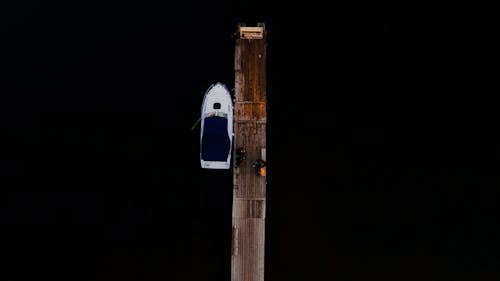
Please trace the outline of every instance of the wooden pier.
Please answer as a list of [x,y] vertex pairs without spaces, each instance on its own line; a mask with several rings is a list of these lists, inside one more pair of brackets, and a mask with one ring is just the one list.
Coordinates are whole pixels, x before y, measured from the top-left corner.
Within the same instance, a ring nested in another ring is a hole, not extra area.
[[[260,23],[255,27],[248,27],[239,25],[235,46],[235,95],[234,136],[233,179],[232,241],[231,270],[231,281],[264,281],[265,228],[266,202],[266,166],[259,170],[252,165],[259,159],[266,161],[266,49],[267,45],[265,28],[264,24]],[[236,152],[240,148],[246,149],[245,158],[238,166],[236,162],[238,157]]]

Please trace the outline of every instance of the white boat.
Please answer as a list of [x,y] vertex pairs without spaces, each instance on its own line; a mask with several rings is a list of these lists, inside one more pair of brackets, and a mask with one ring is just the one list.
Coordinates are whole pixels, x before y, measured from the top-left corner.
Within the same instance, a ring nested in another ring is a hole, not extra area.
[[217,83],[211,85],[206,92],[203,100],[201,114],[200,152],[200,159],[201,167],[207,169],[229,169],[231,160],[233,137],[233,102],[229,91],[225,85],[221,83]]

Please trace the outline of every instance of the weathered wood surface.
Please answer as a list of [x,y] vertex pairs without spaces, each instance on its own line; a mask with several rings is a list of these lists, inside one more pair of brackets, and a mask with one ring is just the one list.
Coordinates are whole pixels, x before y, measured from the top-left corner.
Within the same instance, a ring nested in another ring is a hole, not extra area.
[[[234,127],[235,139],[235,150],[243,146],[246,150],[246,160],[237,167],[233,164],[233,216],[232,223],[233,227],[231,265],[231,281],[264,281],[265,224],[266,202],[266,176],[257,175],[251,163],[260,158],[265,160],[266,138],[266,43],[265,29],[263,39],[249,38],[241,35],[236,39],[235,52],[235,120]],[[233,160],[237,159],[235,154]]]

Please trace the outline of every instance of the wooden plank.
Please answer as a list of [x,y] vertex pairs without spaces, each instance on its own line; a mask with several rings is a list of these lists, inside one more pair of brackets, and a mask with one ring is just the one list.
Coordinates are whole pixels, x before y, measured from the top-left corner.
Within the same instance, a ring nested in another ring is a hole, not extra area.
[[264,102],[239,102],[235,104],[235,109],[236,113],[234,114],[239,114],[239,115],[241,119],[239,120],[250,120],[265,121],[266,115],[265,113],[266,109],[266,103]]
[[240,38],[245,39],[263,39],[264,35],[264,27],[250,27],[240,26],[239,28]]
[[[265,29],[262,23],[257,27],[245,27],[239,26],[240,37],[236,39],[235,50],[235,98],[234,135],[235,151],[239,148],[246,148],[246,159],[239,166],[233,165],[233,215],[232,224],[233,234],[231,262],[231,281],[264,281],[264,260],[266,193],[266,176],[258,175],[252,164],[258,159],[265,160],[266,148],[266,50],[267,44],[265,36]],[[237,156],[235,154],[232,161],[236,160]],[[255,35],[260,31],[262,35]]]

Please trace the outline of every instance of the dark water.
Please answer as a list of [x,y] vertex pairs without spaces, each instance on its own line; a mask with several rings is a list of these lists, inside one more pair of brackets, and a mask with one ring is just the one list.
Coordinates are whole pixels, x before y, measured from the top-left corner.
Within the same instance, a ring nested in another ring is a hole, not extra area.
[[2,107],[1,193],[2,253],[7,260],[4,280],[230,280],[231,172],[199,169],[198,128],[190,130],[198,118],[203,94],[210,84],[219,81],[233,87],[234,32],[238,22],[266,22],[268,30],[268,198],[266,280],[456,280],[464,275],[470,280],[498,280],[498,163],[495,115],[497,47],[488,31],[493,19],[487,11],[468,9],[464,15],[439,7],[410,7],[388,2],[377,6],[289,5],[274,9],[260,2],[194,4],[190,1],[176,4],[106,2],[73,4],[25,3],[2,5],[1,103]]

